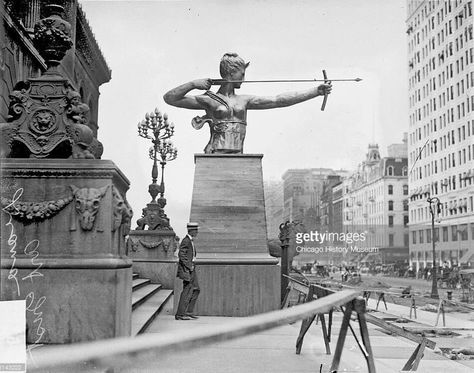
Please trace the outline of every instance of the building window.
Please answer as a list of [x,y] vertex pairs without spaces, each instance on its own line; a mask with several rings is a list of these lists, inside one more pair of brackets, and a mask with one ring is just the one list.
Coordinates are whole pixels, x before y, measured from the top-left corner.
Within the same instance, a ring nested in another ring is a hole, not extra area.
[[407,227],[409,222],[409,217],[408,215],[404,215],[404,227]]
[[393,218],[395,218],[391,215],[389,216],[388,217],[388,225],[389,227],[393,227]]
[[448,237],[448,227],[443,227],[443,242],[448,242],[449,238]]
[[431,243],[431,229],[426,229],[426,233],[427,243]]
[[389,176],[393,176],[394,172],[393,166],[388,166],[387,169],[387,175]]
[[388,202],[388,209],[389,211],[393,211],[393,202],[394,201],[390,200]]
[[404,246],[407,247],[409,246],[409,235],[410,234],[406,233],[404,235]]
[[458,238],[457,235],[458,234],[457,225],[453,225],[452,227],[451,225],[452,233],[452,241],[457,241]]
[[412,243],[415,244],[417,243],[416,233],[417,233],[416,231],[412,231]]
[[465,241],[468,240],[468,231],[467,224],[463,224],[459,226],[461,227],[460,228],[459,232],[461,236],[461,240]]
[[408,211],[408,206],[409,208],[408,204],[408,200],[404,200],[403,203],[403,209],[404,211]]
[[424,243],[424,232],[425,231],[421,230],[419,232],[419,240],[420,244]]
[[403,185],[403,195],[408,195],[408,185]]
[[389,247],[393,247],[394,245],[394,234],[390,234],[388,235],[389,241]]
[[402,169],[402,176],[407,176],[408,174],[408,170],[406,166],[405,165]]
[[393,194],[393,185],[388,185],[388,194],[391,195]]

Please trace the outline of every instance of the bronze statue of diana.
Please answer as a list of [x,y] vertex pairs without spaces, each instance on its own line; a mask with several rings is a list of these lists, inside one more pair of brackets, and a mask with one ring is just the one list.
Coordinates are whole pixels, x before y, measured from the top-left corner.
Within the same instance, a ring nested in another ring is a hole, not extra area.
[[[201,117],[195,117],[192,121],[193,128],[200,129],[207,122],[210,127],[210,140],[204,150],[205,154],[220,153],[242,153],[246,130],[247,110],[257,110],[277,108],[289,106],[309,100],[319,96],[323,96],[330,93],[332,88],[331,84],[322,84],[307,90],[282,93],[274,96],[237,95],[234,91],[240,87],[245,78],[245,71],[249,64],[235,53],[226,53],[222,58],[220,64],[220,74],[223,80],[217,92],[211,92],[212,79],[200,79],[189,82],[172,89],[164,95],[164,100],[167,104],[188,109],[205,110],[206,114]],[[194,89],[203,90],[205,94],[193,95],[187,94]]]

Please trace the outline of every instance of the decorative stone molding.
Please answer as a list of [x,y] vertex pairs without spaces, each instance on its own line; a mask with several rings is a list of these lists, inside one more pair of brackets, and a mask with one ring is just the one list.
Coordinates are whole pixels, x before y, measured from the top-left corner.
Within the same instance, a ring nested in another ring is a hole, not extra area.
[[162,246],[164,251],[167,253],[169,249],[171,240],[169,239],[162,239],[158,241],[150,242],[145,241],[141,239],[138,240],[138,241],[144,248],[149,249],[156,249]]
[[[80,189],[73,185],[71,185],[75,201],[75,209],[79,216],[81,228],[85,231],[92,231],[96,217],[100,207],[101,200],[105,195],[109,187],[107,186],[100,188],[82,188]],[[75,225],[75,220],[73,217],[72,222],[71,230],[76,230]],[[98,227],[97,230],[103,230],[103,227]]]
[[57,214],[69,204],[73,199],[72,195],[61,199],[48,201],[36,202],[31,202],[13,201],[3,197],[1,199],[2,210],[8,213],[17,220],[25,224],[33,222],[40,222],[46,219],[51,218]]
[[81,96],[59,72],[57,68],[61,60],[73,44],[70,38],[71,25],[60,17],[64,10],[63,6],[64,0],[49,0],[44,7],[45,11],[49,16],[38,21],[35,25],[34,45],[40,55],[45,59],[47,70],[41,77],[18,82],[9,96],[10,100],[7,123],[0,123],[0,132],[2,139],[0,146],[0,157],[7,158],[64,158],[89,159],[100,158],[103,151],[102,145],[94,136],[93,130],[88,126],[89,120],[89,106],[81,101]]
[[166,199],[160,198],[157,202],[153,202],[148,204],[146,208],[142,209],[142,217],[137,220],[137,226],[136,230],[146,230],[145,226],[149,230],[172,230],[169,223],[169,219],[165,213],[163,208],[166,203]]
[[128,203],[121,195],[116,187],[112,185],[112,232],[114,232],[121,227],[124,229],[122,233],[125,237],[130,231],[131,225],[131,219],[133,215],[133,212],[130,205]]
[[46,6],[51,14],[49,17],[42,19],[35,24],[34,29],[34,44],[40,54],[47,62],[48,66],[53,65],[58,65],[65,55],[68,50],[72,47],[73,43],[70,37],[71,31],[71,27],[70,23],[61,18],[61,14],[64,8],[60,5],[61,1],[55,0],[60,4],[55,4],[52,2]]

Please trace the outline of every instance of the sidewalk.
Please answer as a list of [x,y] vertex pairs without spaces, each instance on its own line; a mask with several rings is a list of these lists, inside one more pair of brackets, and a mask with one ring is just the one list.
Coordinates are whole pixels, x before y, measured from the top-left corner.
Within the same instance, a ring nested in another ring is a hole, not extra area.
[[[300,356],[295,354],[295,345],[300,326],[299,322],[229,341],[226,341],[191,350],[185,353],[173,354],[144,361],[144,366],[129,372],[199,373],[226,372],[232,373],[243,372],[282,372],[289,373],[318,372],[322,363],[324,372],[328,372],[334,355],[326,355],[320,325],[312,325],[305,338]],[[374,355],[377,372],[386,373],[399,372],[416,347],[415,343],[402,338],[387,335],[369,323],[370,340]],[[211,327],[223,323],[232,322],[237,318],[219,317],[201,317],[197,320],[175,321],[170,309],[166,309],[148,329],[148,333],[160,333],[205,326]],[[465,373],[472,372],[472,368],[434,353],[426,348],[425,355],[420,364],[418,372],[434,372]],[[339,372],[367,372],[367,366],[355,340],[349,331],[342,356]],[[334,352],[343,314],[336,312],[334,316],[331,338],[331,348]],[[389,311],[392,309],[403,314],[407,311],[392,304],[388,304]],[[354,328],[358,334],[357,324],[353,322]],[[429,315],[420,315],[420,319],[425,317]]]

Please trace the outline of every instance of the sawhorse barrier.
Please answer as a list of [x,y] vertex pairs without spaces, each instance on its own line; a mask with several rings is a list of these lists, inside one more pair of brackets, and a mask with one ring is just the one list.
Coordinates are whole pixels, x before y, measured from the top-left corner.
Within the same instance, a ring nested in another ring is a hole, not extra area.
[[372,315],[368,314],[366,316],[367,321],[384,329],[398,336],[403,337],[419,344],[408,360],[405,365],[402,369],[402,371],[415,371],[418,367],[420,361],[423,356],[424,349],[427,347],[431,349],[435,348],[436,343],[422,336],[417,335],[398,326],[391,324]]
[[[330,372],[337,372],[339,365],[348,329],[350,330],[360,349],[366,361],[369,373],[375,372],[375,368],[373,355],[370,344],[367,322],[371,323],[384,329],[397,336],[403,337],[417,343],[418,345],[402,369],[402,371],[416,371],[423,356],[425,347],[434,349],[436,343],[422,336],[418,335],[366,313],[366,292],[364,292],[364,297],[360,297],[353,300],[340,308],[343,313],[343,318],[340,331],[335,350]],[[296,354],[300,353],[305,335],[313,321],[318,317],[321,321],[322,332],[327,354],[331,354],[330,345],[329,346],[332,323],[332,308],[328,313],[328,328],[326,328],[324,313],[319,313],[303,320],[296,344]],[[297,290],[298,292],[306,294],[305,303],[337,292],[323,286],[315,284],[306,285],[288,276],[290,281],[289,288]],[[360,340],[350,323],[353,311],[357,314],[357,319],[359,324],[360,336]],[[414,307],[415,316],[416,318],[416,307]],[[413,301],[415,296],[411,296]]]
[[[325,314],[323,313],[316,314],[307,319],[303,320],[299,336],[298,336],[296,344],[296,354],[300,354],[303,342],[304,336],[308,330],[313,321],[317,318],[321,321],[321,326],[326,350],[326,354],[331,354],[330,345],[329,345],[331,337],[332,320],[333,310],[331,309],[328,313],[328,326],[326,326]],[[318,286],[313,285],[309,285],[309,288],[300,286],[301,290],[306,289],[306,294],[305,303],[328,295],[333,292],[331,292],[327,289],[322,288]]]
[[388,310],[386,301],[385,296],[387,294],[391,295],[393,302],[395,303],[393,296],[396,296],[405,298],[409,297],[411,298],[409,319],[412,319],[412,314],[416,320],[417,318],[417,311],[416,299],[415,294],[411,293],[407,294],[401,293],[389,292],[371,289],[367,290],[364,290],[364,297],[367,303],[370,297],[373,292],[377,297],[377,301],[375,310],[378,311],[380,301],[383,301],[386,310]]

